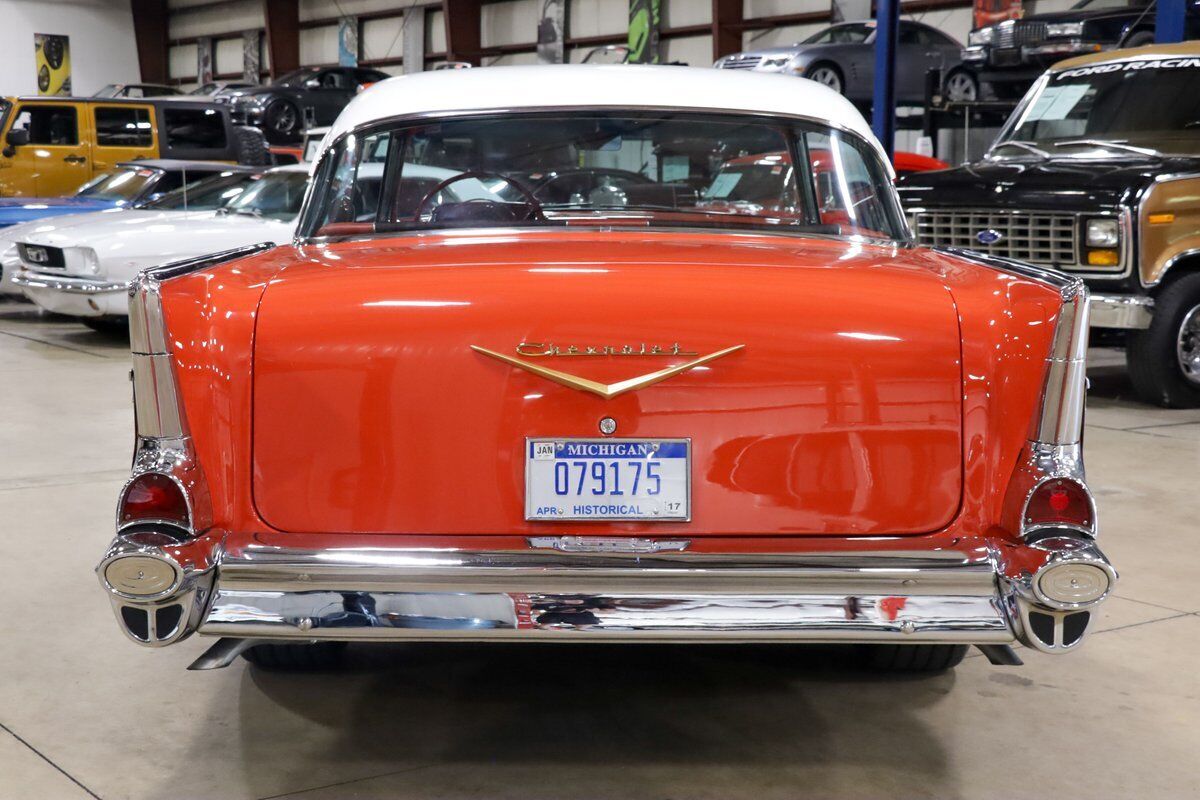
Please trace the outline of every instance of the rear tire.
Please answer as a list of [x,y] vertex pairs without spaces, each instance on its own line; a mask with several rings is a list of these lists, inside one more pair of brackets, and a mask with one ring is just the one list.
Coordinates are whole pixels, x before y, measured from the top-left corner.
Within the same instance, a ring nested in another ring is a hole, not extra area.
[[79,320],[87,327],[97,332],[111,335],[128,334],[128,319],[124,317],[103,316],[101,317],[80,317]]
[[1200,408],[1200,273],[1186,275],[1167,286],[1156,295],[1153,315],[1149,329],[1131,332],[1126,347],[1126,358],[1129,376],[1138,396],[1147,402],[1169,408]]
[[1155,33],[1152,31],[1143,30],[1136,31],[1129,35],[1119,46],[1122,48],[1133,48],[1153,44],[1155,40]]
[[977,77],[968,69],[959,67],[950,71],[943,83],[943,95],[945,99],[954,102],[974,102],[980,100],[980,86]]
[[315,671],[332,669],[340,665],[344,654],[345,642],[320,642],[311,644],[264,644],[253,646],[242,653],[243,657],[257,668],[272,671]]
[[293,104],[285,100],[276,100],[268,105],[263,116],[263,129],[268,141],[272,143],[283,143],[298,140],[302,127],[302,120],[300,110]]
[[1017,100],[1023,97],[1030,85],[1017,82],[994,82],[989,84],[992,92],[998,100]]
[[267,141],[262,131],[250,126],[234,126],[234,141],[235,153],[238,164],[248,166],[272,166],[272,160]]
[[845,88],[844,79],[840,70],[835,64],[825,61],[811,65],[805,72],[804,77],[826,86],[839,94],[844,94]]
[[874,670],[891,672],[926,673],[941,672],[955,667],[963,661],[968,649],[968,645],[862,645],[859,649],[860,658],[867,667]]

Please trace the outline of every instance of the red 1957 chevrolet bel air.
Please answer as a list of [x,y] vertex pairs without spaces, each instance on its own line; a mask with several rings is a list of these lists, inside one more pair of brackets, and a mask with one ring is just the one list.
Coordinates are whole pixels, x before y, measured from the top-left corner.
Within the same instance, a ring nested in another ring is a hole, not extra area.
[[[241,654],[263,666],[328,664],[346,641],[851,642],[884,669],[947,669],[975,644],[995,663],[1018,663],[1012,642],[1053,654],[1076,650],[1117,576],[1095,542],[1097,518],[1080,457],[1088,299],[1080,280],[1024,264],[915,246],[895,196],[885,155],[852,105],[819,84],[776,76],[671,67],[541,66],[427,73],[381,82],[350,103],[324,141],[293,245],[242,249],[144,271],[130,299],[137,438],[132,476],[119,496],[116,537],[97,569],[123,631],[137,643],[157,648],[198,633],[216,640],[193,668],[224,667]],[[783,154],[777,167],[744,175],[721,165],[759,153]],[[737,180],[776,181],[745,204]]]

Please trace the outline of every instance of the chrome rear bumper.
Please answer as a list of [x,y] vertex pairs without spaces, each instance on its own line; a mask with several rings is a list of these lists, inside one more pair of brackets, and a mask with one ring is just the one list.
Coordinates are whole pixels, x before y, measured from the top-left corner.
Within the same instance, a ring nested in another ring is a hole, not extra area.
[[1136,330],[1149,328],[1153,313],[1153,298],[1129,295],[1102,295],[1092,294],[1090,298],[1090,323],[1092,327]]
[[990,562],[969,562],[958,553],[887,556],[717,556],[688,554],[636,556],[526,552],[470,553],[337,551],[326,553],[271,553],[221,563],[211,604],[198,632],[226,637],[389,640],[472,639],[763,640],[886,640],[903,636],[915,641],[1009,642],[1013,639],[997,596],[995,576]]
[[[1048,652],[1064,652],[1078,645],[1091,621],[1087,609],[1105,598],[1072,608],[1050,608],[1036,593],[1039,572],[1065,558],[1097,564],[1115,581],[1115,574],[1093,542],[1079,538],[1029,559],[1038,546],[1027,545],[1019,567],[1006,564],[999,548],[905,552],[817,552],[800,554],[614,553],[568,553],[538,549],[484,552],[378,548],[307,551],[257,547],[220,555],[213,564],[179,565],[164,551],[159,555],[177,565],[183,619],[164,641],[147,641],[141,633],[130,638],[150,646],[167,645],[192,633],[244,640],[305,641],[507,641],[860,642],[1004,644],[1015,640]],[[134,607],[156,612],[176,601],[172,595],[143,600],[116,593],[100,574],[123,621]],[[1031,611],[1051,620],[1042,641],[1030,632]],[[1075,616],[1068,635],[1061,632],[1064,619]]]

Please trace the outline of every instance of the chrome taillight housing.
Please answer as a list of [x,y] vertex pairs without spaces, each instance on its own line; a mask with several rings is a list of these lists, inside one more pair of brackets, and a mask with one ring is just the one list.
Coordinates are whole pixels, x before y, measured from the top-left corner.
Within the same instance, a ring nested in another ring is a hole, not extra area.
[[133,364],[131,375],[134,395],[136,439],[132,476],[121,493],[117,516],[118,533],[133,526],[166,525],[190,537],[204,531],[211,525],[211,509],[205,477],[194,453],[179,385],[162,301],[161,286],[164,281],[240,257],[257,254],[274,246],[266,243],[143,270],[130,286],[130,340]]
[[1086,391],[1086,355],[1089,323],[1088,292],[1079,279],[1066,279],[1059,287],[1063,300],[1050,350],[1046,357],[1044,386],[1040,403],[1032,421],[1029,436],[1009,483],[1004,508],[1004,526],[1028,540],[1056,532],[1068,531],[1091,537],[1098,531],[1095,504],[1086,482],[1082,451],[1083,426]]

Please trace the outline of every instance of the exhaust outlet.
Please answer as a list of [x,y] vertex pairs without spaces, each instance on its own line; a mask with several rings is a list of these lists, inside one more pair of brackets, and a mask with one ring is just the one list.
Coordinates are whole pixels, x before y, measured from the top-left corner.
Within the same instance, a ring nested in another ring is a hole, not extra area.
[[1016,575],[1006,569],[1003,580],[1008,584],[1008,610],[1019,640],[1025,645],[1042,652],[1060,654],[1073,650],[1083,641],[1094,622],[1094,609],[1109,596],[1118,579],[1117,573],[1093,539],[1069,530],[1050,530],[1044,537],[1030,543],[1033,547],[1048,553],[1044,562],[1032,572],[1022,569]]
[[119,626],[129,639],[142,646],[159,647],[179,641],[194,631],[210,598],[214,571],[210,569],[197,570],[190,562],[182,564],[170,555],[159,543],[171,542],[178,545],[178,539],[170,532],[144,528],[117,537],[96,569],[97,576],[109,595]]

